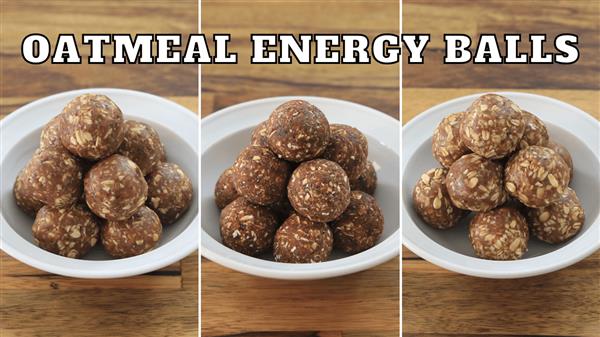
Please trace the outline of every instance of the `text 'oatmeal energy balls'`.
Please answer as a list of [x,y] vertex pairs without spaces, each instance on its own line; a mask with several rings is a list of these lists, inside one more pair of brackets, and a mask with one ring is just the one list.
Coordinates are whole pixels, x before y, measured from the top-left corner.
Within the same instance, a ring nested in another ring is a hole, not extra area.
[[291,100],[275,108],[268,120],[257,125],[251,134],[251,145],[242,150],[232,167],[225,170],[216,181],[214,193],[216,206],[221,209],[220,226],[221,239],[224,245],[246,255],[263,257],[265,253],[271,253],[275,261],[286,263],[313,263],[327,261],[334,250],[349,254],[355,254],[375,246],[383,233],[384,222],[383,213],[372,195],[376,191],[378,165],[368,160],[368,140],[357,128],[342,124],[330,124],[323,113],[315,106],[303,100]]
[[30,216],[35,217],[32,227],[34,241],[40,248],[59,255],[72,258],[82,258],[100,241],[105,252],[115,258],[124,258],[145,253],[157,246],[160,240],[163,226],[175,222],[189,208],[193,193],[191,180],[176,164],[163,162],[167,159],[164,148],[157,131],[145,123],[132,120],[125,121],[121,109],[107,96],[95,94],[84,94],[73,99],[42,128],[39,145],[32,158],[15,179],[13,194],[17,206]]
[[531,112],[523,110],[508,98],[495,94],[487,94],[478,98],[462,113],[451,114],[443,119],[435,130],[432,139],[432,155],[444,168],[434,168],[422,174],[414,186],[412,202],[416,212],[428,226],[438,229],[446,229],[454,226],[471,211],[475,213],[469,225],[469,237],[474,253],[479,258],[497,260],[510,260],[522,258],[526,254],[530,230],[534,238],[549,244],[555,244],[567,241],[576,235],[584,225],[585,217],[582,205],[574,190],[568,187],[574,171],[572,158],[568,150],[551,139],[543,121]]

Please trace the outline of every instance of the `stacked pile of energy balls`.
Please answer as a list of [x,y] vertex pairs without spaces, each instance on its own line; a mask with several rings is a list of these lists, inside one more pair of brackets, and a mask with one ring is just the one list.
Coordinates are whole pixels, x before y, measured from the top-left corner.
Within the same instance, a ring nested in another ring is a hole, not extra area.
[[469,225],[469,238],[475,253],[480,258],[496,260],[512,260],[521,258],[527,251],[530,232],[540,240],[552,244],[564,242],[579,232],[584,222],[584,211],[575,191],[568,187],[573,173],[573,162],[566,148],[550,140],[544,123],[532,113],[523,110],[506,97],[494,94],[487,94],[478,98],[463,112],[455,113],[444,118],[434,132],[432,143],[433,156],[443,167],[431,169],[421,175],[413,190],[413,207],[427,224],[440,230],[454,227],[469,211],[476,212]]
[[325,261],[329,258],[334,247],[348,254],[356,254],[375,245],[382,233],[384,220],[382,212],[373,196],[377,179],[373,163],[368,161],[368,145],[366,137],[357,129],[347,125],[329,123],[323,112],[313,105],[303,100],[291,100],[277,107],[271,114],[268,120],[258,125],[252,134],[251,144],[240,153],[232,167],[227,169],[219,178],[215,187],[215,202],[221,210],[220,229],[223,244],[236,251],[251,256],[259,256],[272,250],[274,261],[290,263],[313,263]]
[[189,207],[192,199],[192,185],[190,179],[176,164],[167,162],[163,145],[157,132],[147,124],[131,120],[125,121],[121,110],[111,99],[104,95],[84,94],[73,99],[43,128],[39,147],[24,169],[18,174],[12,191],[17,205],[28,214],[35,217],[32,229],[35,244],[50,252],[72,258],[80,258],[88,253],[100,240],[105,251],[114,258],[122,258],[142,254],[154,248],[161,238],[162,226],[174,223]]

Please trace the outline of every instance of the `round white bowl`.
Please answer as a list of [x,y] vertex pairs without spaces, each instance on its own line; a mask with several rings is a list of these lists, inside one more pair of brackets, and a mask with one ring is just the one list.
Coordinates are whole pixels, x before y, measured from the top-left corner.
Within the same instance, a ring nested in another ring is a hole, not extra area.
[[[399,121],[381,112],[365,106],[341,100],[317,97],[293,97],[278,97],[256,100],[229,107],[213,114],[201,120],[201,168],[202,176],[201,199],[201,252],[203,256],[222,265],[238,271],[258,276],[282,279],[318,279],[344,275],[364,270],[386,261],[399,254]],[[279,105],[291,99],[304,99],[315,105],[323,111],[331,123],[344,123],[360,129],[369,139],[369,159],[376,163],[378,184],[375,196],[384,213],[385,221],[383,234],[377,245],[356,255],[347,256],[335,251],[330,261],[312,264],[293,264],[274,262],[269,255],[258,258],[247,256],[230,249],[222,244],[219,231],[219,211],[215,204],[213,196],[215,183],[222,172],[232,165],[239,152],[250,143],[251,132],[256,125],[267,119],[272,110]]]
[[159,134],[167,152],[167,159],[179,165],[190,176],[194,189],[198,191],[198,117],[187,109],[169,100],[149,94],[130,90],[94,88],[66,92],[54,95],[29,103],[10,114],[0,122],[1,144],[0,148],[1,178],[0,190],[2,201],[0,216],[0,248],[13,257],[33,267],[52,273],[68,276],[84,278],[114,278],[136,275],[159,269],[177,261],[196,250],[198,245],[198,205],[197,198],[193,199],[192,205],[185,215],[174,224],[163,227],[163,235],[156,249],[141,255],[122,259],[114,259],[107,255],[99,245],[82,259],[73,259],[60,256],[41,249],[33,243],[31,228],[33,219],[25,214],[16,206],[12,193],[13,183],[18,173],[26,164],[39,144],[39,137],[43,126],[65,106],[72,98],[85,93],[95,93],[107,95],[120,107],[126,118],[142,121],[154,127]]
[[568,266],[581,260],[600,248],[600,205],[599,201],[600,181],[600,130],[598,121],[576,107],[548,97],[523,93],[499,92],[515,102],[522,108],[535,114],[545,122],[551,139],[565,146],[571,153],[574,164],[574,177],[570,185],[576,192],[584,207],[586,219],[582,230],[573,238],[561,244],[555,245],[546,244],[534,238],[530,238],[528,251],[521,260],[509,261],[493,261],[476,258],[467,236],[468,219],[463,220],[458,226],[449,230],[437,230],[430,227],[421,220],[412,207],[412,190],[420,175],[427,169],[441,166],[433,158],[431,152],[431,137],[435,128],[445,115],[466,109],[480,94],[461,97],[438,105],[420,114],[403,127],[403,165],[402,190],[403,204],[402,213],[404,245],[419,256],[443,268],[468,275],[491,278],[520,278],[548,273]]

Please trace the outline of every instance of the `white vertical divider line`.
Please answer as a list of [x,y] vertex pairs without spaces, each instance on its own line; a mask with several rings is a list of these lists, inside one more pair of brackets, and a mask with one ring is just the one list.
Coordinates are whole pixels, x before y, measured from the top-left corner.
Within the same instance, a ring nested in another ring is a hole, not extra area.
[[[201,219],[202,210],[201,203],[201,186],[202,182],[201,157],[202,149],[201,145],[202,133],[201,125],[202,107],[202,67],[200,63],[198,63],[198,83],[197,87],[198,93],[197,92],[198,102],[197,108],[198,116],[198,147],[200,154],[198,157],[198,163],[199,181],[197,194],[198,206],[200,216],[199,219]],[[198,331],[198,336],[202,336],[201,323],[201,306],[202,304],[201,287],[202,282],[201,277],[201,263],[202,259],[201,248],[201,236],[202,231],[201,226],[201,220],[199,220],[198,227],[198,282],[198,319],[197,323]],[[197,5],[198,24],[197,31],[198,33],[202,33],[202,1],[198,0]]]
[[[403,251],[402,246],[402,238],[403,228],[401,212],[403,201],[402,197],[403,193],[400,189],[399,194],[400,204],[398,208],[400,229],[399,250],[399,302],[399,336],[401,337],[403,332],[403,325],[402,321],[403,313],[402,288],[403,283],[402,272]],[[399,63],[399,121],[398,125],[399,129],[400,154],[399,159],[400,160],[398,174],[399,187],[401,186],[402,168],[402,145],[403,141],[402,134],[402,120],[403,110],[402,106],[403,98],[403,82],[402,78],[403,72],[403,57],[401,52]],[[399,0],[399,23],[400,45],[402,45],[401,40],[403,32],[403,14],[402,0]]]

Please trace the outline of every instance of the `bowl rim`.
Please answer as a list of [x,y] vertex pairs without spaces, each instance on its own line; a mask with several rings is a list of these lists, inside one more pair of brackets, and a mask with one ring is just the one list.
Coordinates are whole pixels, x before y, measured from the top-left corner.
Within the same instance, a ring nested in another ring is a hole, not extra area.
[[[600,225],[600,214],[594,219],[589,219],[592,223],[585,234],[573,239],[564,246],[551,252],[542,255],[521,260],[507,261],[492,261],[464,255],[443,246],[430,238],[420,230],[409,215],[407,209],[411,205],[410,201],[404,201],[402,207],[403,244],[414,253],[426,260],[440,267],[466,275],[489,278],[520,278],[534,276],[549,273],[564,268],[582,260],[600,249],[600,234],[596,240],[593,235]],[[600,127],[600,122],[575,106],[551,97],[523,92],[501,91],[491,91],[497,94],[507,96],[512,99],[526,98],[545,101],[569,111],[574,111],[577,116],[585,122]],[[420,113],[405,124],[402,129],[403,133],[422,121],[437,111],[458,103],[473,101],[482,95],[491,92],[487,91],[454,98],[438,104]],[[405,181],[406,165],[403,159],[401,166],[402,174],[401,181]],[[408,158],[407,163],[415,155],[414,151],[410,153],[403,153],[403,157]],[[424,246],[429,246],[430,250],[425,249]],[[581,141],[586,146],[590,146],[585,142]]]
[[[339,259],[313,264],[298,264],[275,262],[244,255],[226,247],[206,233],[200,225],[201,240],[200,249],[202,256],[221,265],[234,270],[251,275],[276,279],[293,280],[306,280],[330,278],[354,273],[370,268],[390,260],[400,254],[400,234],[401,224],[390,236],[366,251]],[[301,96],[277,96],[251,100],[226,107],[200,119],[201,129],[204,125],[222,117],[232,111],[247,108],[251,106],[266,104],[280,104],[288,100],[297,99],[307,100],[316,105],[321,101],[357,108],[375,115],[398,126],[398,138],[400,138],[400,121],[378,110],[361,104],[340,99],[316,96]],[[211,147],[201,148],[201,157]],[[400,151],[395,151],[391,149],[400,157]],[[273,264],[280,268],[272,268]]]
[[[12,257],[32,267],[51,273],[71,277],[97,279],[118,278],[138,275],[160,269],[178,261],[198,250],[198,219],[200,212],[199,210],[183,231],[161,246],[146,253],[128,258],[108,260],[93,260],[71,259],[48,252],[27,241],[14,231],[0,210],[0,249]],[[192,123],[198,124],[198,116],[183,106],[168,99],[148,93],[129,89],[92,87],[57,93],[37,99],[18,108],[0,121],[0,131],[5,128],[24,111],[41,106],[53,100],[93,92],[109,95],[120,95],[143,98],[155,101],[165,106],[171,107],[169,111],[176,111]],[[189,140],[182,137],[180,138],[197,154],[198,140]],[[16,247],[20,245],[33,246],[25,252]],[[3,152],[3,161],[10,148]],[[13,239],[19,244],[11,243]]]

